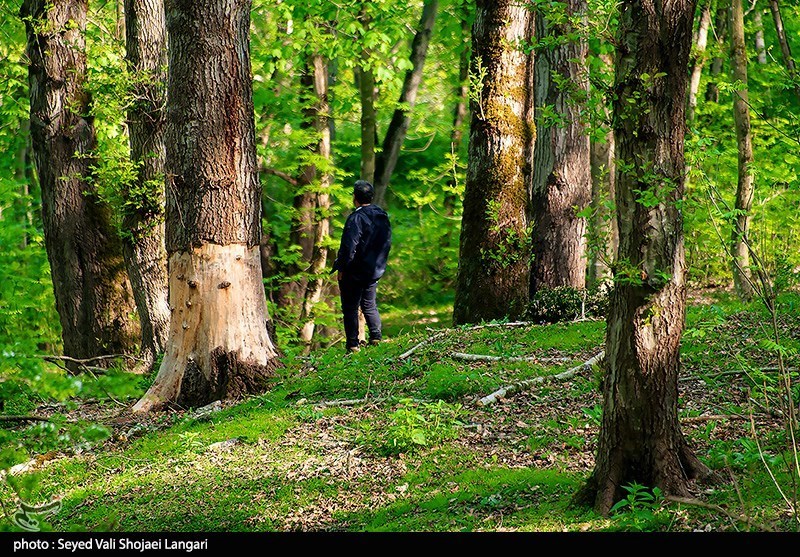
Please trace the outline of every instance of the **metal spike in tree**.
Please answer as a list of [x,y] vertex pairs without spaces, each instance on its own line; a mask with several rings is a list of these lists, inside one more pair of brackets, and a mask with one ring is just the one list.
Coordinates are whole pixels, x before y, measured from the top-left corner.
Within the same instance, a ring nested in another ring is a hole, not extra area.
[[423,68],[438,8],[438,0],[425,0],[422,14],[417,31],[412,42],[410,60],[413,67],[406,73],[397,108],[394,112],[385,136],[381,152],[377,157],[375,171],[375,195],[374,202],[381,206],[385,205],[385,194],[397,163],[402,145],[406,136],[410,123],[411,112],[416,102],[417,93],[422,79]]
[[279,364],[277,351],[267,331],[268,317],[262,279],[259,242],[261,236],[260,189],[256,161],[253,105],[249,48],[250,0],[166,0],[166,15],[169,49],[169,70],[166,134],[167,211],[166,216],[166,246],[169,257],[170,303],[172,314],[170,334],[161,368],[152,387],[132,409],[137,412],[152,410],[172,402],[186,408],[221,399],[264,390]]
[[791,79],[795,82],[794,88],[797,99],[800,103],[800,83],[798,83],[798,78],[796,65],[792,55],[790,45],[785,30],[778,0],[769,0],[770,8],[772,14],[777,36],[778,38],[784,63]]
[[742,0],[732,0],[731,18],[730,23],[732,76],[737,88],[733,92],[733,113],[737,140],[738,162],[738,176],[735,205],[736,213],[734,220],[731,239],[732,245],[732,270],[736,292],[743,300],[749,300],[754,293],[751,284],[750,260],[747,239],[750,226],[752,201],[754,193],[753,152],[748,96],[747,56],[746,51]]
[[61,321],[64,354],[75,359],[86,359],[102,355],[134,352],[139,336],[138,325],[128,317],[134,310],[134,302],[122,255],[119,237],[112,224],[110,208],[99,200],[91,180],[91,169],[94,163],[92,152],[97,143],[90,110],[90,98],[84,87],[86,76],[85,33],[87,14],[87,0],[72,0],[53,3],[45,0],[25,0],[20,10],[27,30],[27,55],[29,62],[30,120],[33,150],[42,196],[42,214],[46,249],[50,265],[57,310]]
[[[546,7],[536,12],[536,37],[557,37],[558,45],[540,49],[535,62],[535,96],[537,136],[534,151],[534,167],[530,193],[529,216],[532,233],[532,245],[533,255],[530,272],[530,290],[532,295],[542,289],[569,286],[580,289],[585,288],[586,270],[586,219],[575,214],[586,208],[591,200],[590,143],[585,123],[581,121],[582,104],[588,96],[589,84],[586,63],[588,48],[585,39],[571,40],[567,38],[572,31],[569,21],[576,17],[586,17],[586,0],[568,0],[557,5],[563,8],[567,22],[554,25]],[[545,122],[542,114],[545,109],[554,111],[562,121],[557,123]]]
[[533,90],[533,55],[525,53],[518,44],[530,42],[534,32],[533,14],[523,5],[513,0],[478,0],[472,36],[472,72],[481,82],[471,96],[471,120],[467,172],[460,241],[460,250],[453,318],[455,324],[470,323],[507,317],[514,319],[525,313],[528,300],[530,260],[530,237],[526,214],[529,183],[531,178],[535,137]]
[[127,121],[130,141],[131,159],[137,166],[137,175],[133,188],[121,192],[127,201],[123,214],[123,255],[132,285],[141,326],[143,367],[152,367],[158,355],[163,352],[168,337],[170,321],[166,252],[164,242],[164,164],[165,156],[164,135],[167,51],[164,6],[163,0],[124,0],[127,60],[133,77],[135,101],[128,110]]
[[[595,469],[577,498],[594,504],[597,511],[606,516],[614,503],[624,496],[623,486],[635,481],[645,486],[658,487],[667,495],[687,496],[689,480],[706,476],[710,472],[694,455],[681,431],[678,416],[678,376],[680,365],[680,342],[684,324],[686,291],[682,217],[679,205],[684,196],[684,163],[685,103],[695,3],[691,0],[625,0],[620,7],[615,76],[614,126],[618,160],[616,190],[620,236],[619,256],[615,271],[616,280],[607,317],[606,372],[603,384],[603,412]],[[641,202],[643,192],[659,202]]]

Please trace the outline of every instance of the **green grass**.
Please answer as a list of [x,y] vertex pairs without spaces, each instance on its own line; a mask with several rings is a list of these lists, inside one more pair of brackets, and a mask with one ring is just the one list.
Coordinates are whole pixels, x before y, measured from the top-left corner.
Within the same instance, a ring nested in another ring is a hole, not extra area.
[[[555,374],[583,361],[604,347],[604,322],[596,321],[511,328],[455,329],[401,361],[399,355],[430,335],[425,329],[450,314],[445,306],[419,312],[422,323],[410,323],[400,309],[385,311],[388,334],[384,343],[345,357],[337,346],[288,360],[273,389],[202,419],[176,418],[170,425],[131,440],[115,439],[44,463],[37,473],[38,484],[20,488],[27,501],[44,502],[61,496],[64,508],[52,520],[53,528],[137,531],[290,530],[405,531],[461,531],[506,529],[524,531],[597,530],[690,530],[702,522],[718,529],[749,528],[710,509],[671,505],[638,515],[624,511],[605,519],[584,508],[572,508],[569,502],[590,471],[600,414],[597,378],[587,372],[566,383],[548,383],[487,408],[476,407],[475,400],[505,384],[537,376]],[[758,394],[746,376],[713,374],[728,370],[737,357],[751,366],[767,366],[773,357],[761,347],[763,315],[757,307],[719,299],[712,305],[690,307],[683,345],[683,376],[702,375],[710,386],[707,406],[681,407],[681,416],[748,411],[742,388],[767,402],[774,392]],[[726,420],[701,423],[683,429],[700,457],[727,479],[706,493],[707,500],[760,523],[787,530],[795,529],[785,505],[749,436],[749,421]],[[779,484],[788,494],[793,483],[781,455],[787,446],[780,432],[763,428],[758,439]],[[569,362],[538,365],[524,362],[465,362],[449,356],[455,351],[487,355],[567,357]],[[144,387],[133,379],[122,381],[117,396],[131,403]],[[32,428],[16,428],[3,439],[8,446],[26,443]],[[318,403],[366,397],[374,403],[327,407]],[[792,351],[798,342],[796,335],[787,335],[785,345]],[[14,496],[4,483],[0,494],[8,503]],[[787,332],[797,325],[790,314],[782,325]],[[0,529],[14,529],[6,518],[0,520]],[[733,345],[732,332],[747,340]],[[786,298],[783,304],[797,304],[797,298]],[[737,482],[728,480],[728,465]]]

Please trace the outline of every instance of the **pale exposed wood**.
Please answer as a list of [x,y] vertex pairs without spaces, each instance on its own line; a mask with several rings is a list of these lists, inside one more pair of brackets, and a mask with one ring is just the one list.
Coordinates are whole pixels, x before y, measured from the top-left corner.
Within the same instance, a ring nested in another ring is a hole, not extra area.
[[479,400],[478,404],[482,406],[486,406],[494,403],[499,399],[518,392],[529,389],[533,386],[549,381],[561,381],[569,379],[581,372],[590,369],[595,365],[599,364],[605,357],[605,351],[602,351],[583,363],[558,374],[550,376],[541,376],[507,385],[484,397]]
[[250,248],[237,244],[222,246],[207,244],[187,252],[177,252],[170,257],[170,305],[172,312],[169,343],[158,375],[149,391],[133,408],[134,412],[146,411],[172,400],[181,405],[182,384],[188,371],[197,376],[193,381],[206,382],[219,399],[227,393],[215,391],[225,386],[217,384],[224,378],[213,376],[217,369],[215,358],[218,354],[235,354],[237,361],[260,368],[268,368],[278,353],[268,335],[264,319],[267,314],[265,297],[261,281],[260,255],[258,246]]
[[697,104],[697,98],[702,72],[706,58],[705,54],[709,29],[711,21],[711,9],[713,0],[704,0],[699,25],[694,37],[694,45],[691,62],[691,72],[687,102],[687,121],[690,122],[694,121]]

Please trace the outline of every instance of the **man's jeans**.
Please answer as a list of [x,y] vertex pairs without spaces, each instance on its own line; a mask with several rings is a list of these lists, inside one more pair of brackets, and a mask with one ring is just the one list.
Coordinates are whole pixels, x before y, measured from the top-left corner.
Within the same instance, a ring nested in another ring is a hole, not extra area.
[[377,309],[376,296],[377,281],[364,283],[349,279],[345,276],[339,283],[347,348],[359,346],[358,332],[358,310],[360,305],[364,315],[369,333],[369,340],[381,340],[381,320]]

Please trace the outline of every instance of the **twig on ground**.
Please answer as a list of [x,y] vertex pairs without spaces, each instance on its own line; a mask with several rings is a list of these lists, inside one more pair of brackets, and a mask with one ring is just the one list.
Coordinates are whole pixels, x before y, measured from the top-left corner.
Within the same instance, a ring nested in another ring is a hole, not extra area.
[[721,513],[727,517],[731,521],[737,521],[754,526],[763,531],[773,531],[770,527],[752,521],[746,517],[733,515],[721,506],[708,503],[695,498],[691,498],[674,496],[666,496],[665,499],[671,502],[703,508]]
[[455,359],[471,361],[496,361],[519,362],[539,362],[543,363],[558,362],[567,362],[571,360],[571,358],[561,357],[543,357],[531,356],[527,357],[505,356],[496,356],[464,353],[458,352],[454,352],[449,355]]
[[46,417],[31,415],[22,415],[18,416],[10,415],[0,415],[0,422],[34,421],[43,422],[51,421]]
[[550,380],[562,381],[570,378],[585,370],[589,369],[602,360],[605,356],[605,352],[602,351],[581,364],[563,372],[552,376],[541,376],[511,384],[503,387],[479,400],[478,404],[482,406],[487,406],[506,396],[526,389],[534,385]]
[[716,414],[714,415],[706,415],[687,417],[681,418],[681,423],[692,423],[708,421],[721,420],[737,420],[746,421],[750,419],[746,416],[735,414]]

